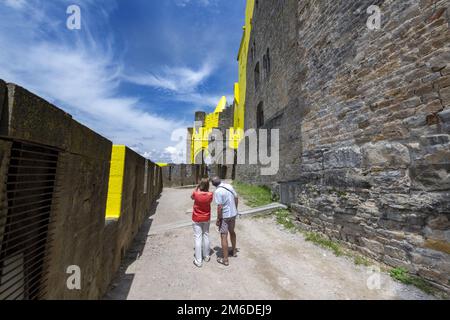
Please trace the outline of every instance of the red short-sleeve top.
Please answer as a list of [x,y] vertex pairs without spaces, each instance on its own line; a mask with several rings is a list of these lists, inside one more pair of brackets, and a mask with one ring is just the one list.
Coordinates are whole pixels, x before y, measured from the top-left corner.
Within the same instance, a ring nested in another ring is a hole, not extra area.
[[194,203],[192,220],[195,222],[206,222],[210,221],[211,217],[211,204],[213,200],[213,193],[211,192],[193,191],[192,198],[194,199]]

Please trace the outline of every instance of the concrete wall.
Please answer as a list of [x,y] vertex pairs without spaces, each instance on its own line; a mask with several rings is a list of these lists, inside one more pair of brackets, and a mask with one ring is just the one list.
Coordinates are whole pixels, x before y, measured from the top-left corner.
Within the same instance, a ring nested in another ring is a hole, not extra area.
[[[161,191],[162,187],[161,170],[149,162],[148,189],[144,195],[145,159],[127,149],[126,154],[124,177],[124,188],[121,215],[119,219],[106,221],[106,204],[108,189],[112,143],[88,128],[74,121],[71,116],[42,99],[20,87],[12,84],[7,84],[7,100],[1,93],[0,100],[6,100],[1,104],[2,108],[0,124],[0,180],[5,182],[10,161],[9,154],[12,142],[21,141],[39,146],[50,147],[58,151],[57,171],[50,217],[50,226],[53,236],[49,235],[45,254],[44,273],[48,273],[46,289],[42,290],[39,297],[47,299],[96,299],[102,297],[119,266],[121,258]],[[81,290],[68,290],[66,283],[69,276],[66,272],[68,267],[74,265],[79,266],[81,270]],[[3,203],[7,204],[8,197],[2,182],[1,197]],[[8,210],[2,209],[0,213],[0,225],[8,215]],[[0,93],[4,91],[5,85],[0,80]],[[0,248],[3,243],[0,237]]]
[[[448,290],[450,281],[450,186],[449,182],[450,162],[450,63],[449,12],[448,1],[382,1],[262,0],[254,13],[251,44],[256,44],[254,59],[249,55],[247,73],[246,129],[255,128],[258,104],[263,103],[265,128],[280,128],[280,171],[276,176],[260,177],[257,166],[238,166],[238,180],[271,185],[276,192],[283,191],[282,198],[291,204],[300,222],[306,227],[317,230],[391,266],[401,266]],[[382,30],[370,31],[366,24],[369,17],[365,10],[372,4],[379,5],[382,13]],[[271,68],[269,76],[264,73],[263,62],[268,48],[270,52]],[[255,88],[255,65],[260,62],[260,86]]]

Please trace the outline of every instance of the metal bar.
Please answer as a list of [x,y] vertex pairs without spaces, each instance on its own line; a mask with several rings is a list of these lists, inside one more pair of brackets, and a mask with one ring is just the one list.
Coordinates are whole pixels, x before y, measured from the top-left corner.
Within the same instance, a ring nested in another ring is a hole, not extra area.
[[31,158],[23,157],[13,156],[9,159],[14,160],[23,161],[27,161],[41,162],[48,163],[55,163],[55,164],[59,161],[55,160],[49,160],[43,159]]
[[[33,233],[33,232],[40,231],[41,229],[48,228],[49,226],[49,222],[44,225],[36,228],[34,228],[28,232],[19,235],[12,238],[7,238],[7,236],[11,236],[11,234],[15,234],[20,230],[25,229],[33,225],[35,225],[47,220],[51,220],[50,216],[49,218],[42,221],[37,221],[37,222],[21,228],[13,231],[14,232],[7,232],[2,235],[3,237],[7,239],[8,240],[2,242],[2,245],[9,243],[16,240]],[[32,239],[36,238],[36,237],[41,235],[46,232],[43,232],[31,238]],[[25,241],[20,242],[23,243],[26,241],[28,241],[31,239],[26,239]]]
[[49,205],[43,206],[20,212],[15,212],[17,213],[5,215],[5,217],[11,218],[19,216],[32,212],[46,208],[53,206],[51,204]]
[[[43,281],[40,281],[43,283],[39,287],[33,290],[32,293],[29,294],[29,296],[32,296],[28,299],[31,301],[36,300],[40,300],[41,293],[40,292],[40,291],[46,289],[47,291],[47,280]],[[37,290],[38,290],[38,292],[34,292]]]
[[11,199],[8,199],[8,201],[14,201],[26,199],[32,198],[38,196],[44,196],[53,194],[53,192],[48,192],[50,193],[44,193],[38,194],[27,196],[15,197]]
[[[42,253],[40,253],[36,256],[38,256],[43,253],[47,253],[45,252],[48,250],[45,250],[45,249],[49,249],[53,248],[53,245],[48,245],[50,246],[46,247],[46,244],[43,244],[31,251],[24,253],[22,251],[18,251],[14,254],[17,254],[22,253],[24,258],[25,257],[27,257],[33,254],[37,251],[41,251]],[[19,258],[23,258],[21,257],[17,258],[19,259],[12,260],[8,265],[16,261],[20,260]],[[43,251],[42,249],[44,248],[44,250]]]
[[57,174],[53,173],[18,173],[12,174],[14,173],[8,173],[8,177],[11,176],[22,176],[26,177],[31,176],[54,176]]
[[[45,242],[44,245],[47,245],[47,239],[49,239],[49,236],[46,237],[46,238],[35,241],[37,242],[32,243],[27,246],[23,248],[22,249],[22,250],[26,250],[26,249],[30,248],[30,246],[38,244],[44,241]],[[6,248],[9,250],[15,249],[17,247],[21,245],[23,245],[23,243],[20,243],[13,246]],[[0,259],[0,262],[2,262],[8,257],[3,257],[5,258]],[[54,227],[50,227],[48,231],[50,233]],[[34,237],[27,240],[33,239],[36,238]]]
[[[41,186],[43,187],[39,187],[23,189],[16,188],[13,190],[6,191],[6,193],[14,193],[30,191],[43,190],[49,189],[53,189],[53,186]],[[12,198],[14,199],[9,199],[11,202],[11,200],[15,200],[17,198]]]
[[[0,293],[1,296],[3,294],[23,280],[24,283],[29,283],[36,278],[36,277],[40,273],[36,274],[35,273],[40,270],[38,269],[36,269],[27,274],[27,276],[29,275],[35,275],[32,277],[27,279],[27,277],[25,276],[23,277],[22,277],[13,283],[8,286],[10,287],[8,287],[1,292]],[[9,280],[2,285],[4,285],[9,283],[11,281]],[[27,269],[23,269],[25,275],[25,270]],[[6,297],[8,298],[10,295]],[[12,279],[14,279],[13,277]]]
[[21,204],[12,206],[7,206],[0,209],[9,209],[7,210],[18,209],[16,208],[27,206],[36,204],[44,202],[52,201],[52,203],[54,199],[51,198],[47,199],[34,202],[30,202],[25,204]]
[[26,169],[47,169],[56,170],[57,168],[57,166],[45,167],[47,166],[37,166],[23,165],[17,164],[19,165],[12,164],[8,166],[11,168]]
[[[49,272],[47,271],[43,271],[42,272],[35,274],[33,277],[29,278],[24,277],[20,279],[11,285],[6,289],[4,291],[0,292],[0,295],[4,294],[6,292],[17,284],[21,282],[23,279],[24,283],[29,283],[33,281],[38,277],[44,277],[44,272],[45,272],[46,275]],[[25,289],[21,287],[20,287],[17,289],[7,296],[6,296],[5,300],[9,298],[12,295],[19,289]],[[30,275],[35,273],[35,272],[39,270],[36,270],[31,273],[30,274]]]
[[[42,257],[40,258],[31,265],[26,267],[26,269],[32,269],[36,264],[40,263],[43,265],[45,264],[43,263],[49,262],[50,258],[45,256],[46,251],[43,251],[38,255],[30,257],[29,259],[37,259],[37,257],[43,255],[44,253],[44,257]],[[9,275],[14,271],[17,271],[22,269],[16,268],[14,269],[13,269],[4,274],[1,274],[1,277],[5,277]],[[16,274],[12,276],[16,276]],[[8,265],[3,265],[6,266]]]
[[58,152],[54,153],[48,153],[35,151],[20,149],[15,148],[17,147],[12,147],[11,150],[11,152],[15,151],[19,152],[24,153],[36,154],[49,157],[58,157]]
[[37,296],[36,297],[37,300],[43,300],[43,296],[44,297],[46,296],[48,292],[47,287],[48,284],[46,282],[45,285],[42,289],[45,289],[45,292],[44,290]]
[[[51,214],[51,211],[45,211],[47,212],[42,212],[38,214],[34,214],[26,217],[27,218],[19,219],[18,221],[12,222],[11,223],[5,222],[4,224],[0,224],[0,227],[6,226],[10,226],[26,221],[31,219],[40,217],[44,215]],[[7,217],[10,218],[10,216]]]
[[2,277],[6,277],[6,276],[11,274],[12,271],[19,271],[11,277],[5,282],[3,283],[7,283],[12,279],[13,279],[18,275],[20,274],[20,271],[25,272],[26,269],[27,273],[30,269],[32,270],[37,264],[41,264],[42,269],[44,269],[44,264],[48,262],[49,262],[49,258],[44,256],[45,257],[40,258],[36,261],[32,264],[34,265],[24,267],[24,269],[17,268],[10,271],[6,274],[3,274]]
[[[12,232],[6,232],[3,234],[2,235],[6,240],[1,243],[5,244],[14,241],[29,235],[34,233],[32,232],[42,231],[40,230],[49,226],[49,222],[44,225],[39,227],[35,227],[31,230],[25,233],[20,234],[11,238],[7,238],[7,237],[11,237],[12,234],[16,234],[19,230],[15,230]],[[25,229],[30,226],[26,226],[20,229]],[[39,222],[32,224],[35,225],[37,224],[41,221],[37,221]],[[50,217],[47,219],[45,220],[50,220]],[[25,239],[27,240],[21,241],[24,242],[29,239]]]
[[[34,289],[28,293],[29,298],[27,299],[31,300],[34,300],[38,298],[38,294],[41,290],[46,289],[48,284],[47,285],[48,279],[47,277],[48,275],[47,271],[46,274],[42,275],[42,279],[38,282],[40,282],[38,286]],[[37,290],[38,292],[36,292]]]
[[27,184],[44,183],[56,182],[56,179],[53,180],[37,180],[21,181],[11,182],[7,182],[6,185],[10,185]]

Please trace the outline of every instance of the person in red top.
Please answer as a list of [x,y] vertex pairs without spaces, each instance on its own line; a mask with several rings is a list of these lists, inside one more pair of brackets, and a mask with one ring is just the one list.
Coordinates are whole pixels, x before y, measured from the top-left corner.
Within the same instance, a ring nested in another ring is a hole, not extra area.
[[194,201],[192,220],[193,220],[193,224],[195,247],[195,253],[194,264],[198,267],[202,267],[203,260],[208,263],[210,260],[210,251],[211,253],[209,238],[209,232],[211,216],[211,204],[213,200],[213,193],[209,191],[210,184],[208,179],[202,179],[199,185],[193,193],[191,197]]

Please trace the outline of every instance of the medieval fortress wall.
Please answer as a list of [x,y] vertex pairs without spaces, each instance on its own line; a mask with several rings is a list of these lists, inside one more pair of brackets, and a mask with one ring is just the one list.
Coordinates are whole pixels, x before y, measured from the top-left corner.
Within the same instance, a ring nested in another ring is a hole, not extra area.
[[[391,266],[403,267],[445,288],[450,288],[450,8],[446,0],[360,0],[356,1],[290,0],[266,0],[255,3],[247,67],[247,83],[245,113],[245,128],[280,129],[280,169],[276,176],[261,176],[257,165],[238,165],[236,179],[247,182],[270,185],[283,201],[290,204],[300,223],[307,227],[323,233]],[[377,5],[381,11],[381,30],[371,30],[367,25],[368,18],[367,7]]]

